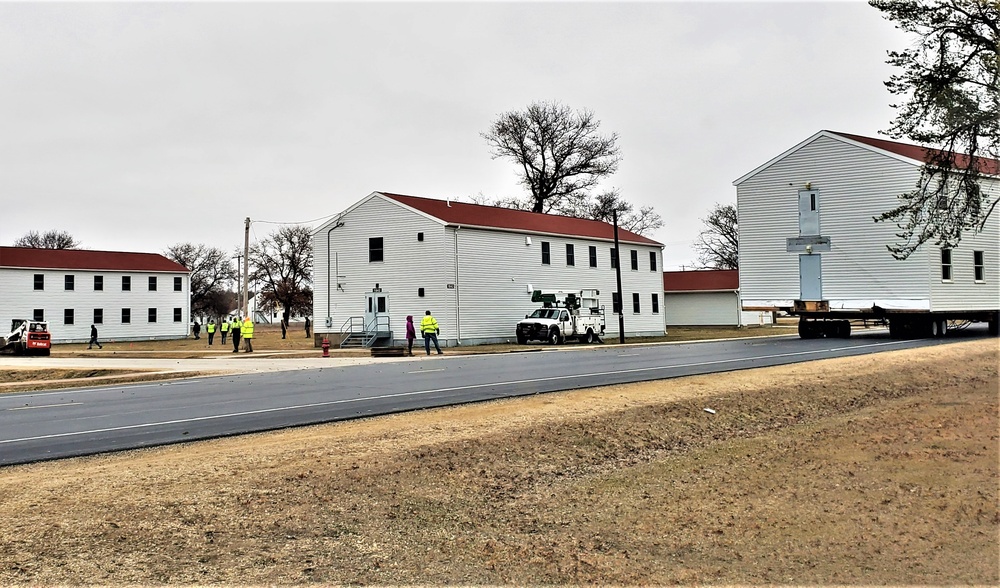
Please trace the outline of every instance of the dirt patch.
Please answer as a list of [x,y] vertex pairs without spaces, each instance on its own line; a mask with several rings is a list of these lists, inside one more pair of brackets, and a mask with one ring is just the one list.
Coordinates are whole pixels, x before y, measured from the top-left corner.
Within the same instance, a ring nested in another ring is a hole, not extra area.
[[192,371],[166,371],[123,369],[42,368],[12,368],[8,369],[0,369],[0,394],[6,393],[57,389],[73,387],[98,386],[113,384],[121,384],[195,377],[209,374],[208,372]]
[[127,453],[0,469],[0,533],[6,540],[0,563],[1,584],[290,584],[294,583],[421,584],[999,584],[998,565],[998,344],[994,338],[848,359],[544,395]]

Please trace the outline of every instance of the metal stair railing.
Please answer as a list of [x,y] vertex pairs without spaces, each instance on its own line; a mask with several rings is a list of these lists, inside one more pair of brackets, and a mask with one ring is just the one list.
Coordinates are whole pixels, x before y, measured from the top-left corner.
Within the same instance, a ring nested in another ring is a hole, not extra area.
[[359,341],[362,347],[368,348],[372,346],[377,339],[391,335],[391,321],[389,315],[377,315],[367,324],[364,323],[364,317],[358,316],[348,318],[343,324],[341,328],[341,333],[348,333],[348,336],[341,342],[340,347],[342,348],[350,341]]

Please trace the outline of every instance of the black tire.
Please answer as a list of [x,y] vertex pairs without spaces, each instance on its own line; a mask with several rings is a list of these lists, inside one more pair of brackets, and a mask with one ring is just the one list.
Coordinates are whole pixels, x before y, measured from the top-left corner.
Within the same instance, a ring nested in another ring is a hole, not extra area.
[[836,335],[838,338],[842,338],[846,339],[851,337],[851,324],[849,320],[843,320],[838,323],[838,327],[836,330]]
[[562,339],[558,328],[554,327],[549,331],[547,342],[552,345],[557,345],[561,343]]
[[46,348],[44,349],[38,350],[38,354],[42,356],[50,356],[51,349],[50,348]]
[[594,333],[592,329],[588,329],[584,336],[580,338],[581,343],[586,344],[592,344],[594,341]]
[[820,330],[817,327],[812,321],[807,321],[801,318],[798,324],[798,332],[801,339],[813,339],[818,338],[821,334]]
[[517,342],[518,344],[523,345],[527,343],[527,337],[522,334],[518,333],[516,336]]
[[1000,319],[994,319],[988,321],[988,331],[989,335],[995,337],[1000,336]]

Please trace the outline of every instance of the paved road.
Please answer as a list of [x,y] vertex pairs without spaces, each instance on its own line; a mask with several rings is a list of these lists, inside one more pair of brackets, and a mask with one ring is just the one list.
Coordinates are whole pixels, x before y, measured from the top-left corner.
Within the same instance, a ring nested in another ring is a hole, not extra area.
[[896,341],[881,331],[843,339],[800,340],[793,337],[757,338],[687,344],[543,348],[543,352],[403,359],[382,359],[363,365],[340,365],[293,371],[269,371],[166,382],[0,395],[0,465],[28,462],[150,446],[440,406],[556,391],[752,368],[942,344],[986,333],[970,330],[945,339]]

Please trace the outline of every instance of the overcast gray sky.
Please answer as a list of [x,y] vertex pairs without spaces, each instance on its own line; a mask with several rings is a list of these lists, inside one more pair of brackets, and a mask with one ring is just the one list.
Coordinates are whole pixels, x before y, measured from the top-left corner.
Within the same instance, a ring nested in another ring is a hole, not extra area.
[[606,184],[637,205],[653,205],[666,225],[650,236],[665,244],[665,269],[690,267],[701,220],[715,203],[735,203],[733,180],[823,128],[875,137],[893,119],[892,98],[882,84],[893,71],[885,62],[887,49],[902,49],[911,41],[863,1],[834,2],[494,3],[0,3],[0,244],[7,245],[30,230],[66,230],[90,249],[155,252],[185,241],[232,250],[243,245],[243,218],[255,220],[250,239],[263,238],[279,225],[255,221],[298,222],[334,215],[375,190],[444,199],[524,195],[511,161],[493,160],[481,134],[498,114],[546,99],[594,111],[605,133],[617,132],[624,161]]

